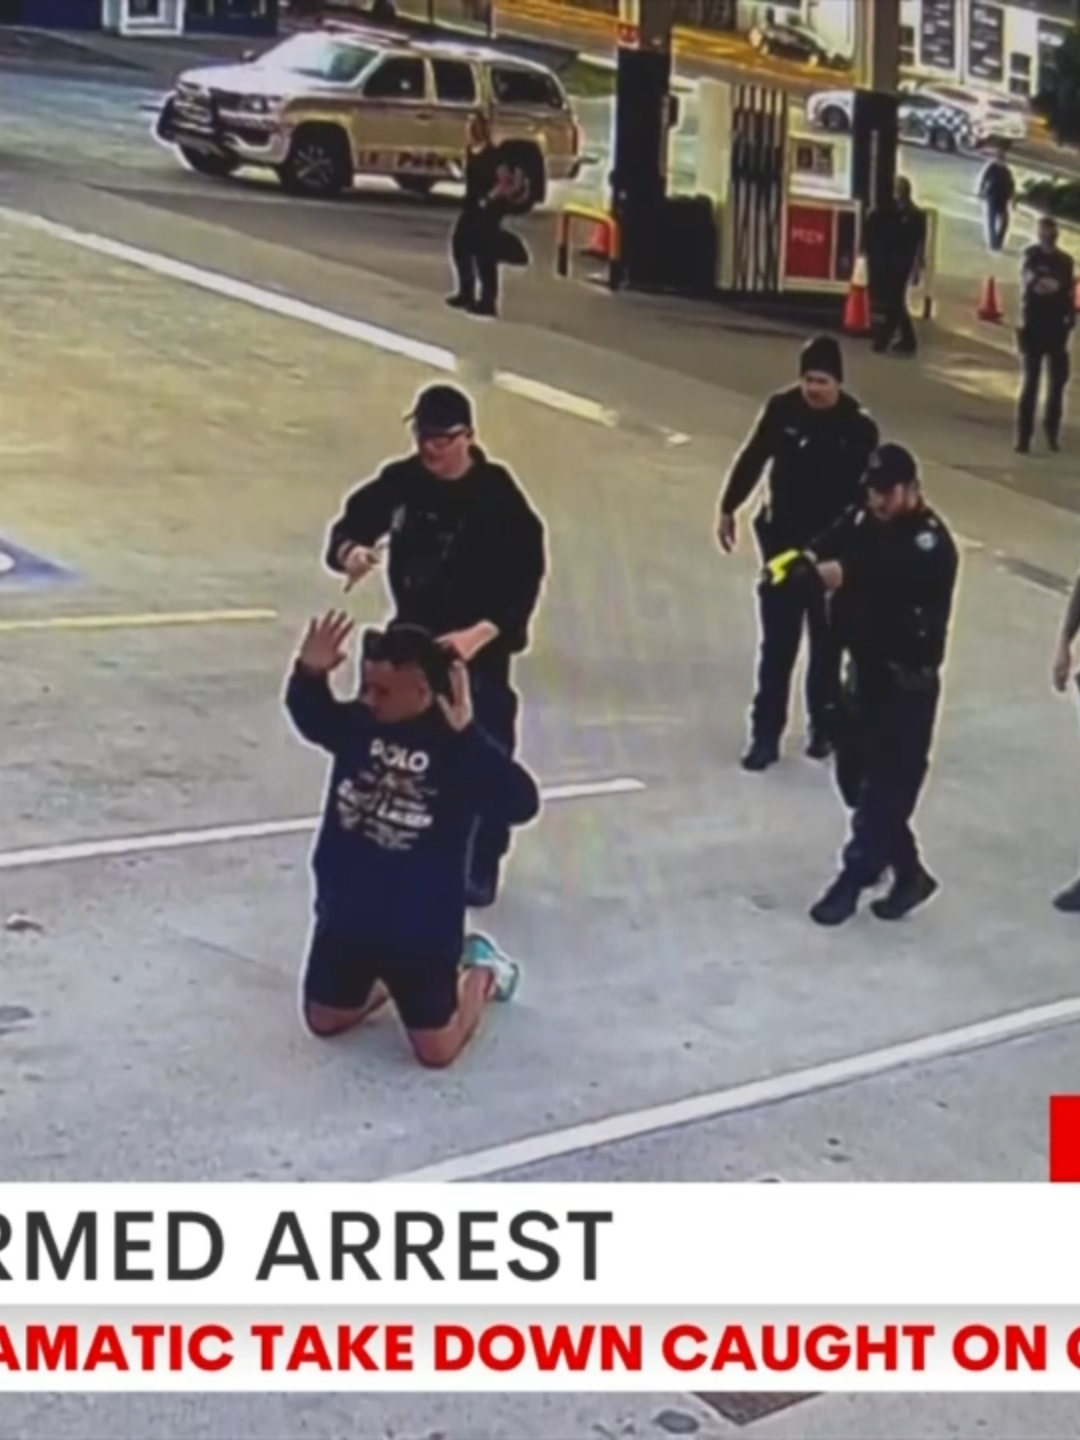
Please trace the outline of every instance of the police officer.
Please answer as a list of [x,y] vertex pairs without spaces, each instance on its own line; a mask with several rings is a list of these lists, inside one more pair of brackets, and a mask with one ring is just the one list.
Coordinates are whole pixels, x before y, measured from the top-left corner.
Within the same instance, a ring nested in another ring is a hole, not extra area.
[[[725,554],[735,549],[738,511],[757,487],[769,466],[769,496],[753,522],[762,559],[766,562],[787,549],[804,546],[858,498],[861,477],[879,438],[878,426],[853,396],[843,390],[843,358],[839,344],[832,336],[819,336],[802,348],[798,383],[769,398],[729,473],[719,502],[718,539]],[[806,706],[810,732],[807,754],[821,760],[831,753],[830,726],[839,697],[840,656],[830,631],[823,594],[795,588],[760,586],[758,591],[761,634],[756,693],[751,712],[751,742],[741,764],[748,771],[761,772],[778,761],[788,713],[792,677],[804,630],[809,631],[809,660],[806,682]]]
[[461,210],[451,233],[451,260],[458,288],[447,298],[447,305],[478,317],[495,318],[498,313],[500,290],[499,267],[505,256],[521,249],[521,241],[509,241],[502,227],[508,215],[524,202],[528,188],[521,173],[505,163],[504,154],[496,144],[488,115],[478,111],[469,119],[464,167],[465,191]]
[[[545,527],[510,469],[490,459],[477,441],[472,401],[466,393],[452,385],[434,384],[421,391],[410,414],[416,448],[412,454],[384,465],[378,474],[351,493],[331,529],[325,557],[328,568],[345,576],[347,589],[380,567],[385,544],[389,587],[397,622],[421,626],[440,638],[467,663],[476,722],[507,754],[514,755],[518,740],[519,698],[512,682],[513,658],[526,651],[547,568]],[[469,905],[477,909],[495,903],[502,860],[511,846],[509,827],[487,822],[476,830],[470,856]]]
[[1016,445],[1017,453],[1030,454],[1039,390],[1044,364],[1048,372],[1044,414],[1044,430],[1050,450],[1059,449],[1065,389],[1070,375],[1068,344],[1076,319],[1076,279],[1073,258],[1058,247],[1058,227],[1053,219],[1043,216],[1038,223],[1037,241],[1025,249],[1021,272],[1021,323],[1018,334],[1023,380],[1018,402]]
[[927,237],[927,216],[914,202],[911,185],[905,177],[896,180],[894,200],[871,211],[864,226],[863,245],[867,263],[869,292],[874,326],[873,349],[880,354],[892,348],[896,354],[915,355],[917,339],[907,302],[908,289],[924,266]]
[[864,891],[875,887],[891,872],[891,889],[870,907],[881,920],[898,920],[932,897],[939,884],[923,865],[911,822],[928,768],[940,693],[940,671],[944,661],[958,570],[958,548],[944,523],[925,503],[914,456],[899,444],[881,445],[868,466],[866,506],[854,510],[799,556],[778,557],[768,574],[774,582],[822,588],[832,596],[833,616],[847,660],[844,717],[837,731],[836,780],[843,799],[851,811],[850,837],[843,852],[841,872],[809,912],[815,923],[830,926],[842,924],[855,914]]
[[[1072,587],[1053,655],[1051,670],[1051,679],[1054,690],[1063,695],[1071,688],[1080,687],[1080,676],[1076,672],[1074,657],[1074,647],[1080,631],[1080,575],[1078,575]],[[1063,913],[1080,914],[1080,878],[1077,878],[1053,898],[1054,907]]]

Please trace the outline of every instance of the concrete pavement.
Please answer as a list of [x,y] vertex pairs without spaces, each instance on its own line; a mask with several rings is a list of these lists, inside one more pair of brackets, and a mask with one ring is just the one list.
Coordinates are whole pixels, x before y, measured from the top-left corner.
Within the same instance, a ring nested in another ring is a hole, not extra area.
[[[1075,716],[1046,694],[1047,651],[1080,543],[1080,521],[1069,460],[1016,465],[1001,444],[1002,400],[944,388],[933,366],[955,363],[956,346],[930,347],[922,370],[852,352],[852,385],[925,457],[931,494],[964,538],[964,584],[938,761],[922,819],[929,857],[946,884],[933,908],[894,931],[865,918],[835,937],[808,927],[804,907],[829,875],[844,826],[826,773],[796,756],[765,778],[736,770],[753,649],[752,556],[720,562],[709,533],[717,484],[763,389],[787,377],[799,337],[670,301],[610,297],[531,276],[512,290],[506,323],[483,328],[442,310],[437,210],[364,204],[304,207],[247,190],[118,169],[98,151],[70,171],[36,151],[0,180],[0,204],[144,250],[109,255],[0,217],[3,536],[72,573],[69,584],[0,588],[9,820],[0,870],[3,903],[45,927],[0,936],[0,1002],[24,1014],[0,1035],[0,1117],[10,1178],[378,1178],[496,1147],[495,1170],[522,1137],[547,1136],[550,1174],[634,1178],[1038,1178],[1044,1097],[1069,1082],[1070,1031],[817,1094],[815,1066],[1077,994],[1074,925],[1047,909],[1048,892],[1074,868]],[[345,485],[402,443],[399,416],[420,380],[450,371],[476,389],[488,443],[515,464],[551,524],[555,571],[535,651],[527,663],[528,757],[548,784],[637,777],[643,792],[554,803],[519,848],[496,930],[531,966],[525,1003],[500,1015],[461,1069],[435,1080],[410,1069],[390,1025],[324,1050],[297,1033],[294,995],[307,918],[304,833],[255,835],[143,854],[9,853],[205,826],[266,826],[312,813],[322,767],[287,735],[277,702],[297,625],[339,593],[315,566],[324,524]],[[690,1397],[542,1397],[483,1400],[8,1400],[1,1438],[309,1434],[565,1437],[734,1433],[714,1408]],[[1001,1432],[1065,1435],[1071,1411],[1051,1400],[1014,1402],[809,1401],[760,1426],[785,1437]],[[722,1117],[611,1148],[602,1137],[613,1114],[644,1131],[652,1108],[707,1094]],[[794,1075],[790,1102],[728,1115],[723,1107],[747,1080]],[[213,272],[200,287],[147,269],[160,254]],[[64,619],[128,614],[124,628],[66,629]],[[261,286],[260,303],[222,295],[221,276]],[[567,1151],[565,1129],[585,1123],[596,1142]],[[155,628],[152,612],[203,619]]]
[[[104,184],[118,178],[181,200],[238,202],[231,212],[240,216],[242,196],[284,200],[272,178],[242,187],[197,186],[173,157],[150,140],[148,107],[152,107],[166,81],[147,72],[135,80],[129,72],[126,83],[105,82],[84,70],[79,77],[60,84],[38,75],[10,75],[5,79],[5,153]],[[937,208],[943,219],[938,292],[940,321],[963,332],[972,328],[981,279],[996,266],[1002,276],[1012,276],[1016,260],[992,261],[986,254],[979,207],[973,196],[979,163],[906,147],[900,161],[922,203]],[[439,268],[446,222],[440,209],[420,207],[388,186],[365,185],[357,196],[366,196],[365,227],[386,235],[390,252],[405,250],[400,263],[411,268],[408,252],[422,236],[426,253],[419,263]],[[573,187],[559,187],[552,204],[571,197],[593,200],[602,197],[612,114],[610,101],[581,99],[578,106],[588,152],[599,158]],[[684,122],[672,146],[672,184],[677,191],[691,194],[696,183],[697,107],[692,94],[686,100]],[[300,206],[285,201],[295,219],[281,221],[316,248],[343,229],[352,233],[356,225],[323,207]],[[541,221],[533,236],[540,264],[548,270],[551,258],[551,221]],[[1029,222],[1018,217],[1017,237]],[[258,217],[270,220],[270,212],[264,208]]]

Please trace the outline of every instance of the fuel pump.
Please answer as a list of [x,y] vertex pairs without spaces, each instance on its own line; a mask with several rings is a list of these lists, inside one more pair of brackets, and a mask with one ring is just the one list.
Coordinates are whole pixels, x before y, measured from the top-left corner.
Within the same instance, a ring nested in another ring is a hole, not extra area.
[[611,186],[611,209],[619,228],[623,269],[627,285],[647,287],[665,282],[670,267],[665,256],[669,142],[671,129],[678,124],[678,101],[672,93],[672,54],[673,6],[670,0],[620,0],[619,12],[616,89]]

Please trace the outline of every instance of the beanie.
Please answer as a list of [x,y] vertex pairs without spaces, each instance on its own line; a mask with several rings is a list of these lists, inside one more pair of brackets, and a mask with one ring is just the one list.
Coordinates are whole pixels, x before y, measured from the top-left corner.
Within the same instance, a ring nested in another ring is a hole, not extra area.
[[799,372],[801,376],[810,373],[818,373],[830,376],[839,383],[843,383],[844,375],[843,357],[839,342],[834,337],[827,335],[819,335],[808,342],[801,350]]

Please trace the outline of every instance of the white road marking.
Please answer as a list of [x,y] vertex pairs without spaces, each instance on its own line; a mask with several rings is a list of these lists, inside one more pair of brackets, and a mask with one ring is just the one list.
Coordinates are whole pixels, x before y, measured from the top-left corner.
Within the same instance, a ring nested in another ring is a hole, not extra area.
[[696,1123],[758,1109],[871,1079],[892,1071],[951,1058],[1013,1040],[1080,1022],[1080,995],[1015,1012],[788,1073],[530,1137],[459,1156],[386,1178],[383,1183],[454,1183],[487,1179],[505,1172]]
[[[450,375],[460,372],[460,358],[447,349],[297,299],[236,278],[119,241],[79,230],[27,212],[0,207],[0,219],[92,252],[284,318],[299,321]],[[525,400],[567,413],[608,430],[619,427],[620,414],[587,396],[581,396],[513,372],[497,371],[494,377],[494,386]],[[668,445],[686,444],[690,438],[677,432],[662,432]]]
[[619,422],[618,413],[593,400],[529,378],[512,372],[498,371],[494,377],[494,385],[518,397],[577,417],[608,428],[616,428]]
[[308,324],[448,374],[458,370],[457,357],[449,350],[296,299],[235,278],[109,238],[77,230],[36,215],[0,207],[0,218],[78,247],[288,319]]
[[[312,833],[320,822],[318,817],[305,817],[288,820],[260,822],[149,834],[38,847],[0,852],[0,871],[13,871],[75,862],[197,848]],[[622,777],[608,780],[567,783],[543,788],[541,794],[546,803],[613,797],[643,792],[648,787],[640,780]]]

